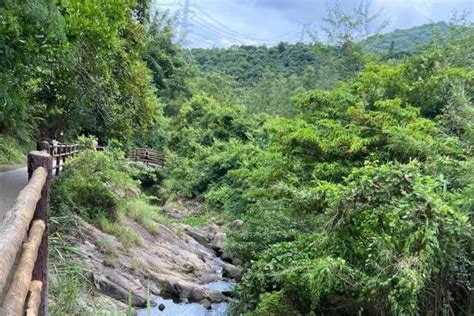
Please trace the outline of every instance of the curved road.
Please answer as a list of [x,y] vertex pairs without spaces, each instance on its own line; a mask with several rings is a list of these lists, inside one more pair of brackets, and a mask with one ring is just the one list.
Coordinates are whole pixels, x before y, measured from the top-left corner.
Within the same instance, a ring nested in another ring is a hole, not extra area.
[[10,209],[19,193],[25,186],[27,183],[27,168],[21,165],[17,166],[10,167],[7,169],[13,169],[13,170],[6,171],[1,172],[7,168],[0,168],[0,221],[2,221],[5,213]]

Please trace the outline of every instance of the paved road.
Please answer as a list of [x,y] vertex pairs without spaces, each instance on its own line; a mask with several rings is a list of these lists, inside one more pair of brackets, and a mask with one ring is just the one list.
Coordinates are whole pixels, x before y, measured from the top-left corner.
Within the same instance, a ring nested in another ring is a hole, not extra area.
[[14,202],[18,194],[24,187],[27,183],[27,168],[23,166],[16,166],[16,169],[4,172],[0,172],[0,221],[3,219],[4,215],[10,208]]

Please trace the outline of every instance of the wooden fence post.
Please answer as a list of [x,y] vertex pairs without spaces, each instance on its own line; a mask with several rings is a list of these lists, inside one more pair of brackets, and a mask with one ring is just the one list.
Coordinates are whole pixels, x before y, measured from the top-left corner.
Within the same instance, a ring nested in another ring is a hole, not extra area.
[[49,154],[51,154],[51,147],[50,143],[46,141],[42,141],[37,143],[37,150],[40,151],[45,151]]
[[38,315],[43,316],[48,314],[47,308],[48,298],[48,220],[49,198],[50,188],[52,176],[52,158],[49,152],[50,145],[42,144],[46,147],[42,147],[43,151],[33,151],[28,156],[28,178],[30,178],[37,167],[44,167],[48,172],[48,176],[45,184],[43,188],[41,198],[37,204],[33,221],[36,220],[43,220],[46,225],[41,244],[38,251],[38,255],[33,273],[32,280],[42,281],[43,285],[41,296],[41,303],[39,308]]

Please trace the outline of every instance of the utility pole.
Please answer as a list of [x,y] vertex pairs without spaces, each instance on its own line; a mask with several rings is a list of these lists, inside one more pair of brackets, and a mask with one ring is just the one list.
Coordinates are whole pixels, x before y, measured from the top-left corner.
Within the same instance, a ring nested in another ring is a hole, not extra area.
[[298,40],[302,43],[303,43],[308,31],[309,27],[310,24],[308,23],[303,23],[302,25],[302,29],[300,35],[300,40]]
[[190,0],[185,0],[183,10],[181,23],[181,27],[180,42],[184,45],[185,45],[187,40],[187,36],[189,33],[189,26],[190,4]]

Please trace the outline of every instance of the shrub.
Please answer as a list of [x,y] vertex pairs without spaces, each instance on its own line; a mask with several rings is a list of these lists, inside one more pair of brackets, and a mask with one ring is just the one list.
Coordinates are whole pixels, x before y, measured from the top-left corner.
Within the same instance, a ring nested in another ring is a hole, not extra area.
[[19,145],[12,137],[0,134],[0,164],[10,164],[21,163],[24,159],[21,147]]
[[96,222],[98,218],[104,216],[113,220],[117,219],[117,207],[120,199],[124,198],[127,191],[138,192],[137,183],[131,178],[131,174],[123,158],[122,154],[115,152],[112,153],[87,150],[67,162],[65,174],[56,181],[53,188],[52,201],[53,209],[59,212],[75,212],[87,220]]
[[122,242],[124,246],[129,247],[135,246],[140,244],[140,237],[137,232],[134,231],[124,225],[119,221],[113,221],[108,218],[104,216],[100,216],[98,219],[98,223],[101,229],[106,233],[111,234],[115,236]]
[[135,199],[130,201],[125,202],[122,208],[122,212],[131,218],[132,218],[147,229],[150,233],[157,233],[156,223],[160,218],[160,210],[157,206],[150,205],[148,201],[143,199]]
[[434,311],[447,312],[445,305],[435,303],[453,299],[462,304],[466,304],[468,277],[464,270],[469,264],[469,237],[471,229],[466,210],[453,208],[449,203],[450,199],[443,199],[443,182],[422,174],[419,162],[405,164],[392,163],[378,166],[370,164],[353,171],[345,181],[345,186],[342,192],[334,197],[329,209],[323,216],[327,220],[323,234],[300,238],[288,243],[276,244],[263,254],[247,273],[237,289],[236,309],[242,311],[253,310],[259,303],[260,294],[270,291],[281,290],[294,307],[303,312],[332,310],[338,306],[345,306],[346,313],[352,314],[362,310],[370,314],[381,314],[406,315],[417,314],[424,305]]
[[144,189],[149,189],[160,185],[164,179],[164,172],[162,169],[150,167],[142,163],[139,162],[132,164],[133,179],[140,181],[141,185]]

